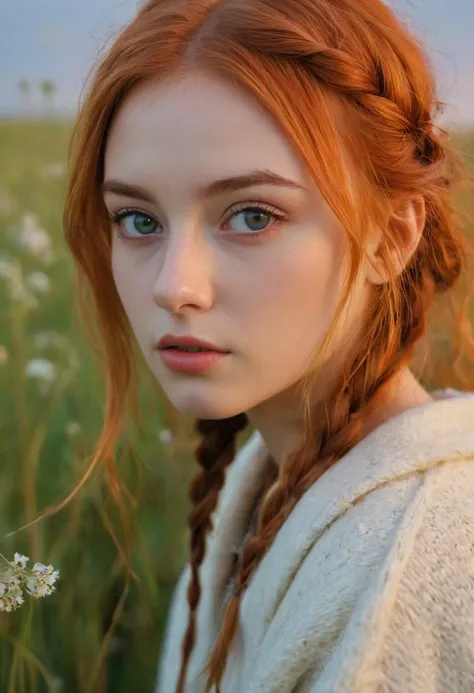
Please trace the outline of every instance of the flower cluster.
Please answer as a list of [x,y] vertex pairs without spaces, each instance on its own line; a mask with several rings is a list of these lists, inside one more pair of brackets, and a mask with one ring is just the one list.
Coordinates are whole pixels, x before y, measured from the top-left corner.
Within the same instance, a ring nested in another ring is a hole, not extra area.
[[25,567],[29,558],[15,552],[13,561],[9,561],[0,554],[2,560],[0,567],[0,611],[14,611],[24,603],[23,590],[32,597],[38,599],[51,594],[56,589],[54,585],[59,577],[59,571],[53,569],[52,565],[47,566],[41,563],[36,562],[31,571]]

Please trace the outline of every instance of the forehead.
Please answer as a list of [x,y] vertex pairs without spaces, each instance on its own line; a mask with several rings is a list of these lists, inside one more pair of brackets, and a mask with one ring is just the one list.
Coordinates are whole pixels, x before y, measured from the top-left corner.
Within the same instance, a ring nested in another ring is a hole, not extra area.
[[302,183],[307,182],[304,165],[276,121],[253,96],[242,88],[215,77],[200,73],[190,73],[162,83],[151,82],[141,83],[128,95],[114,119],[108,137],[105,154],[105,175],[129,177],[138,174],[142,179],[159,171],[166,171],[169,176],[186,168],[188,174],[199,174],[199,178],[232,175],[251,169],[267,168]]

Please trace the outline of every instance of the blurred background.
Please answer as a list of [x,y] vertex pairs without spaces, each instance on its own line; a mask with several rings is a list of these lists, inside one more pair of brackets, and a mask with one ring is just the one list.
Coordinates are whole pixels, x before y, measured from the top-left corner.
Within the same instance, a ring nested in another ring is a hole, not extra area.
[[[129,423],[116,452],[121,477],[130,494],[128,511],[132,522],[134,580],[127,591],[121,551],[120,521],[102,472],[94,473],[62,511],[11,537],[6,536],[67,497],[85,473],[101,428],[103,413],[103,386],[100,367],[95,361],[74,311],[72,263],[63,241],[62,218],[68,142],[80,94],[97,57],[136,10],[136,0],[3,0],[0,9],[0,306],[0,552],[10,560],[16,551],[61,570],[57,592],[43,600],[30,600],[14,613],[0,612],[0,693],[32,692],[99,693],[152,692],[170,596],[186,557],[187,486],[194,471],[192,421],[177,415],[144,372],[140,380],[141,428]],[[470,0],[393,0],[392,5],[415,31],[428,50],[438,74],[441,98],[448,104],[439,124],[448,129],[472,172],[474,164],[474,3]],[[458,196],[466,233],[470,234],[474,202],[469,191]]]

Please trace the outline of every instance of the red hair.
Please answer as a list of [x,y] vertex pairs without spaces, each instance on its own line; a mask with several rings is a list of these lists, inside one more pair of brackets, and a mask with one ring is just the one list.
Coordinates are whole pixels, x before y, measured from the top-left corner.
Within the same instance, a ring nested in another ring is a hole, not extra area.
[[[107,381],[105,422],[93,461],[105,460],[114,483],[113,447],[121,429],[127,399],[134,394],[133,337],[112,278],[110,225],[101,192],[104,147],[112,118],[131,89],[142,80],[160,81],[179,71],[199,69],[237,83],[253,94],[278,122],[296,151],[300,154],[324,198],[348,233],[350,263],[345,287],[332,324],[302,383],[307,432],[299,449],[283,463],[266,490],[254,536],[247,541],[237,568],[237,587],[226,608],[219,637],[209,659],[207,691],[220,682],[237,623],[241,595],[286,518],[303,494],[322,474],[362,438],[361,418],[376,405],[395,374],[414,359],[416,346],[428,333],[428,311],[437,297],[457,298],[453,287],[468,276],[468,247],[453,208],[452,189],[465,176],[460,160],[447,143],[447,134],[432,124],[441,105],[436,96],[433,76],[423,50],[382,0],[148,0],[116,40],[99,65],[82,106],[71,145],[71,166],[65,213],[66,238],[78,267],[81,304],[90,316],[89,298],[93,305],[102,342]],[[245,413],[224,420],[196,422],[202,441],[195,455],[200,469],[189,491],[193,507],[189,516],[191,577],[187,594],[191,614],[182,649],[182,664],[176,693],[183,692],[187,666],[195,641],[195,618],[200,596],[199,570],[205,554],[207,536],[228,465],[234,460],[237,433],[248,424]],[[377,226],[383,230],[382,251],[389,279],[375,290],[366,325],[331,390],[325,423],[316,431],[310,405],[312,388],[351,293],[369,230]],[[418,247],[404,270],[397,273],[391,261],[393,247],[399,242],[388,222],[397,207],[417,195],[425,198],[426,222]],[[455,299],[452,330],[457,368],[446,368],[438,385],[461,383],[461,357],[471,356],[466,306]],[[451,329],[443,316],[442,330]]]

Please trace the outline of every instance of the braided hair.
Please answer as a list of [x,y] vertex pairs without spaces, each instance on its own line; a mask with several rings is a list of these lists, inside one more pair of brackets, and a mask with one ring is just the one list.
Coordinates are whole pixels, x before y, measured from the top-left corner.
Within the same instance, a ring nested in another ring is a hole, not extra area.
[[191,549],[191,577],[187,592],[187,597],[190,610],[190,617],[183,643],[183,664],[181,671],[181,679],[178,684],[178,688],[183,686],[185,667],[194,645],[196,626],[196,610],[201,594],[199,575],[199,569],[204,559],[206,537],[212,526],[212,514],[216,508],[219,494],[225,480],[225,470],[234,460],[236,448],[236,437],[239,431],[245,429],[248,424],[248,418],[244,413],[219,421],[198,419],[196,423],[196,431],[203,437],[194,455],[201,469],[192,481],[189,492],[189,498],[193,506],[188,521],[191,531],[190,541]]

